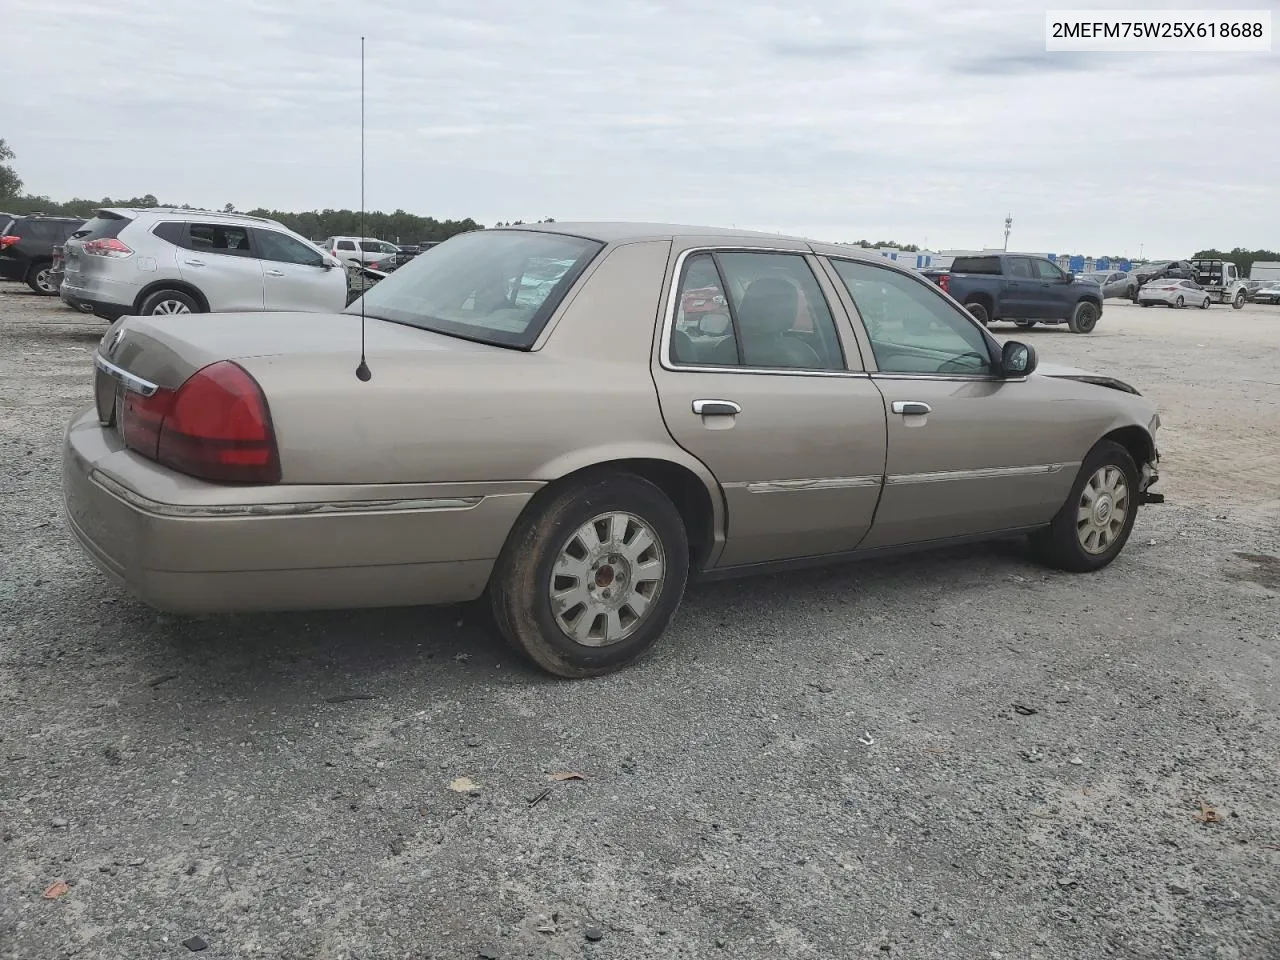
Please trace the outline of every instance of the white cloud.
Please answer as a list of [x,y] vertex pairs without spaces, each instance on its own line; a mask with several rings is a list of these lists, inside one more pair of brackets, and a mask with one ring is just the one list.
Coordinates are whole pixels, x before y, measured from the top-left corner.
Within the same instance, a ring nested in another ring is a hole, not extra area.
[[1185,255],[1207,245],[1278,246],[1274,214],[1280,207],[1273,106],[1280,89],[1280,59],[1274,55],[1046,54],[1042,10],[1013,1],[972,8],[942,0],[904,0],[878,5],[793,0],[544,0],[536,5],[506,0],[386,0],[374,6],[341,0],[244,0],[92,3],[81,0],[5,0],[6,72],[41,94],[36,103],[7,100],[3,129],[30,189],[58,197],[155,194],[171,201],[294,209],[353,206],[359,201],[359,35],[367,38],[368,199],[371,207],[477,219],[654,219],[784,229],[828,239],[897,239],[948,247],[999,243],[1004,213],[1014,213],[1013,244],[1024,249]]

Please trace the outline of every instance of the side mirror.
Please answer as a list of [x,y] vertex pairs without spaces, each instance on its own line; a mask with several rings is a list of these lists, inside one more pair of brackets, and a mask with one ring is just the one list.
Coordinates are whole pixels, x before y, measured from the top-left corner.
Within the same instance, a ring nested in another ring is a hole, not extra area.
[[1001,357],[1001,374],[1006,377],[1019,377],[1028,375],[1034,371],[1037,365],[1037,357],[1034,348],[1026,344],[1016,341],[1008,341],[1003,345]]
[[1064,274],[1063,282],[1069,284],[1076,282],[1076,277],[1072,272]]

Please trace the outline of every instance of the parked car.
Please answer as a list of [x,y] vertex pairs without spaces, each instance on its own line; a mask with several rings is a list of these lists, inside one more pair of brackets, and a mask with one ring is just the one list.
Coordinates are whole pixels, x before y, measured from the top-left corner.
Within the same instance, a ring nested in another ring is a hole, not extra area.
[[62,281],[64,273],[64,256],[65,246],[57,243],[52,250],[52,257],[47,276],[47,283],[55,291],[60,291]]
[[84,221],[80,218],[48,217],[41,215],[11,217],[0,234],[0,277],[10,280],[24,281],[37,293],[49,296],[57,295],[59,289],[50,278],[54,247],[65,243],[67,239]]
[[1196,280],[1196,271],[1190,261],[1180,260],[1165,260],[1141,264],[1133,268],[1132,273],[1140,287],[1154,280],[1169,279],[1177,280],[1186,279]]
[[1132,299],[1139,286],[1136,277],[1123,271],[1100,271],[1086,273],[1079,275],[1081,280],[1097,283],[1102,289],[1103,299],[1119,298]]
[[1280,303],[1280,281],[1274,281],[1269,283],[1265,283],[1254,291],[1253,298],[1255,302],[1274,304]]
[[[1039,365],[1034,348],[1014,340],[1001,344],[955,301],[915,273],[846,246],[711,228],[582,223],[532,225],[463,233],[381,281],[342,314],[256,316],[121,318],[95,350],[95,405],[73,418],[64,437],[63,488],[69,526],[99,567],[152,606],[176,612],[279,610],[487,601],[503,634],[543,669],[568,678],[603,674],[633,661],[653,646],[676,611],[690,577],[718,578],[1026,533],[1041,561],[1068,571],[1096,571],[1110,564],[1126,545],[1139,505],[1157,501],[1157,407],[1128,384],[1080,371]],[[729,305],[726,328],[699,343],[682,331],[684,291],[704,282],[714,265]],[[537,301],[514,301],[530,263],[565,265]],[[798,330],[795,310],[802,294],[811,314]],[[364,343],[369,376],[355,370]]]
[[1103,296],[1098,284],[1078,279],[1045,258],[1026,255],[1002,253],[956,257],[948,269],[924,271],[924,275],[965,307],[983,324],[1007,320],[1027,329],[1037,323],[1055,324],[1066,323],[1073,333],[1090,333],[1103,313]]
[[276,221],[251,216],[167,208],[129,209],[102,209],[66,242],[64,279],[61,290],[62,300],[75,307],[89,306],[97,316],[112,321],[125,314],[143,315],[224,312],[335,311],[346,305],[347,282],[340,263]]
[[1162,304],[1176,308],[1182,308],[1189,305],[1198,306],[1203,309],[1208,309],[1211,302],[1211,295],[1204,288],[1192,280],[1161,279],[1153,281],[1140,288],[1138,295],[1138,303],[1145,308],[1155,304]]
[[373,238],[345,237],[330,237],[325,240],[322,248],[336,258],[345,262],[365,264],[387,272],[394,270],[398,264],[399,249],[391,243]]

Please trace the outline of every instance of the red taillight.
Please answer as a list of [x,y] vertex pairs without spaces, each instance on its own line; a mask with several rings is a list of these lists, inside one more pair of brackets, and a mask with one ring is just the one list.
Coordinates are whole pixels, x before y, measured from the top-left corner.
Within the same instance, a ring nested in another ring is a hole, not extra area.
[[0,251],[10,246],[15,245],[21,240],[18,236],[10,235],[0,236]]
[[948,274],[944,274],[938,277],[938,285],[943,292],[949,293],[949,282],[950,278]]
[[95,256],[121,258],[130,256],[134,253],[131,248],[116,238],[106,238],[86,241],[81,245],[84,253]]
[[122,437],[129,448],[176,471],[205,480],[265,484],[280,481],[278,451],[266,401],[257,383],[242,367],[230,361],[219,361],[196,372],[175,391],[162,388],[149,398],[126,393],[120,419]]

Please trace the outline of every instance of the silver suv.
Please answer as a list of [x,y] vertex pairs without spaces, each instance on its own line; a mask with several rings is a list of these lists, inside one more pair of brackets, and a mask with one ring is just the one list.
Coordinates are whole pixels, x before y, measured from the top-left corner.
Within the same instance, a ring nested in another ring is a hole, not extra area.
[[102,209],[70,237],[65,246],[65,272],[60,292],[64,302],[110,321],[126,315],[245,311],[338,312],[347,301],[347,276],[340,262],[276,221],[242,215],[167,208],[131,209]]

